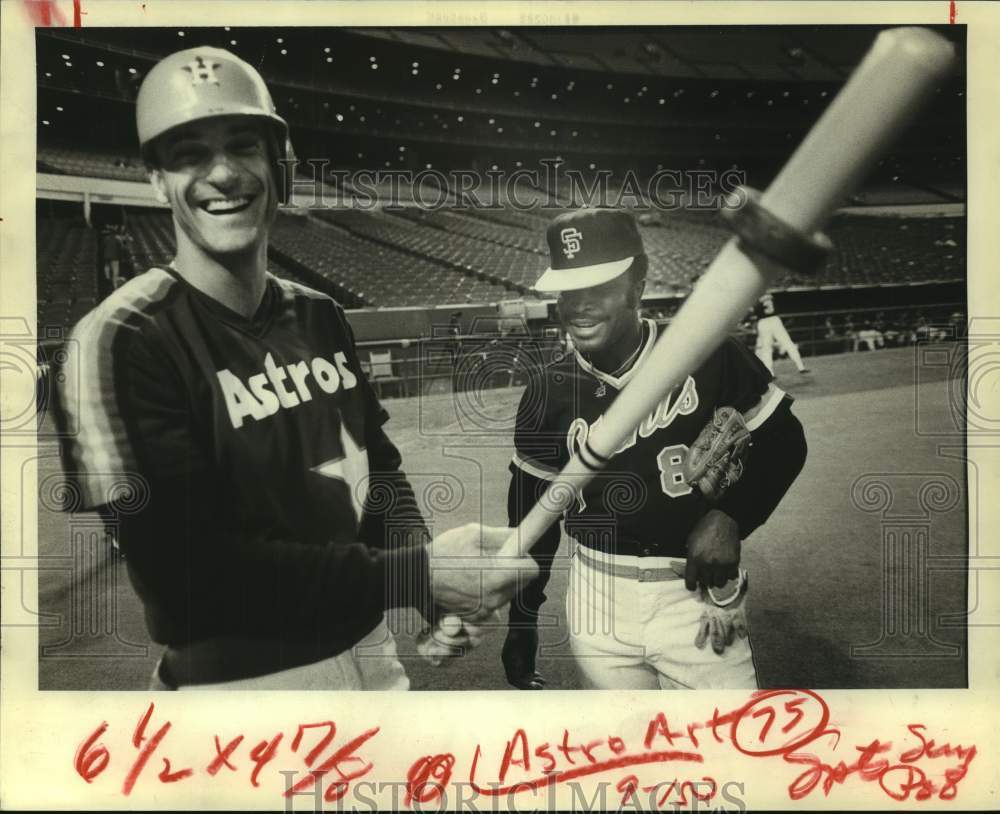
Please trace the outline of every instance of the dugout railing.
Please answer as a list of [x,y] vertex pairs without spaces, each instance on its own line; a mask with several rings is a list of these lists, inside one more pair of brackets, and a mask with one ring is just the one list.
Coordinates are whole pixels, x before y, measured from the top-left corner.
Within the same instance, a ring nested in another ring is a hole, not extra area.
[[[569,349],[555,323],[528,329],[527,323],[519,330],[473,332],[446,336],[358,341],[359,355],[381,398],[504,388],[525,384],[529,369]],[[965,335],[966,313],[964,303],[951,302],[917,308],[910,306],[847,309],[782,315],[784,323],[803,356],[817,356],[905,346],[922,341],[943,341],[960,339]],[[757,333],[748,322],[733,330],[733,334],[753,349]],[[668,317],[656,320],[662,327],[669,324]]]

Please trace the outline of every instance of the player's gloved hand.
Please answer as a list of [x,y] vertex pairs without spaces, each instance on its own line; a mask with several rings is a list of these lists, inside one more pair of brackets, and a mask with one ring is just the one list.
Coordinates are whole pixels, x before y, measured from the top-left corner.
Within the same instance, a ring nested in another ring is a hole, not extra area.
[[738,577],[720,589],[702,589],[702,600],[705,606],[700,621],[699,631],[696,636],[695,645],[702,650],[710,640],[714,652],[721,655],[734,641],[736,637],[745,638],[748,634],[748,621],[745,605],[745,599],[748,588],[748,581],[746,572],[740,568]]
[[744,464],[751,442],[751,434],[741,413],[731,406],[716,408],[712,418],[701,431],[690,447],[683,463],[683,474],[685,482],[697,488],[708,501],[718,501],[730,487],[740,479],[744,471]]
[[697,522],[688,536],[686,565],[684,574],[686,589],[694,591],[699,585],[703,588],[721,588],[738,576],[741,548],[738,523],[720,510],[712,509]]
[[542,690],[546,684],[545,679],[536,669],[536,658],[538,646],[538,633],[536,627],[528,628],[509,628],[502,652],[502,659],[508,683],[517,689],[528,690]]

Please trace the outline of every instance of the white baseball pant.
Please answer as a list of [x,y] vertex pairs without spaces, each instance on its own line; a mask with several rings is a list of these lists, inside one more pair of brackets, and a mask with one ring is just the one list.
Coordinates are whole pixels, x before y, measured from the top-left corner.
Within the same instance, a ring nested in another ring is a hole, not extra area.
[[773,349],[776,345],[791,358],[798,370],[802,370],[804,365],[796,345],[791,339],[780,317],[776,315],[760,318],[757,323],[757,336],[755,348],[755,353],[773,374]]
[[[674,558],[610,555],[579,545],[573,557],[566,603],[571,646],[586,687],[597,689],[756,689],[758,685],[749,638],[738,638],[719,656],[708,643],[703,650],[694,646],[704,606],[699,592],[688,591],[683,580],[669,567]],[[634,571],[635,576],[615,575]]]

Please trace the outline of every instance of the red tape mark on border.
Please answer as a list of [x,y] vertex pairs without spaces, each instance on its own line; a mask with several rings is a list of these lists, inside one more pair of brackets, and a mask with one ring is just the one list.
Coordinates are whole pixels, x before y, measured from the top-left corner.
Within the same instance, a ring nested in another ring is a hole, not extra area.
[[[35,26],[40,27],[63,27],[67,25],[66,17],[59,9],[53,0],[24,0],[24,5]],[[73,0],[73,27],[78,28],[82,27],[82,17],[84,13],[82,7],[82,0]]]

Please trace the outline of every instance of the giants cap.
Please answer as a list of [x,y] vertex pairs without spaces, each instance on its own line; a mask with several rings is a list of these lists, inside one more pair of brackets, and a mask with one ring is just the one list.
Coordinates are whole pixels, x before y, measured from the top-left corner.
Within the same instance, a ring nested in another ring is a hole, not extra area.
[[550,254],[550,266],[535,284],[534,288],[541,292],[555,292],[588,288],[608,282],[626,271],[636,256],[645,252],[635,219],[627,211],[607,208],[587,208],[557,216],[547,228],[546,237]]

